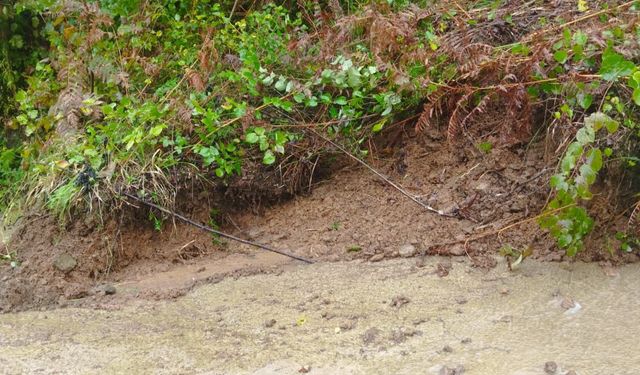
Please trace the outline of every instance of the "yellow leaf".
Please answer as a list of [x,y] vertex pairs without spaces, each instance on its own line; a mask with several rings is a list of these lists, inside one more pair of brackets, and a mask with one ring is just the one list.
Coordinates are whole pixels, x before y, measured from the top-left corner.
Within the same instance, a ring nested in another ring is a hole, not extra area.
[[62,169],[66,169],[70,164],[68,161],[64,160],[58,160],[60,161],[56,161],[56,166]]
[[584,12],[588,10],[589,9],[587,4],[586,1],[587,0],[578,0],[578,9],[580,12]]
[[301,326],[305,324],[307,320],[306,316],[301,316],[297,319],[296,324],[299,326]]
[[73,35],[75,31],[75,27],[71,26],[64,28],[63,33],[64,39],[68,40]]

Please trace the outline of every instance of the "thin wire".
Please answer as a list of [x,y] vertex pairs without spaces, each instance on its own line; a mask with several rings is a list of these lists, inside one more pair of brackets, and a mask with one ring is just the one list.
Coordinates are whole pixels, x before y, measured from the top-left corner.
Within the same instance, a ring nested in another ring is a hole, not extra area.
[[184,222],[194,226],[204,231],[215,234],[228,239],[252,246],[289,257],[298,260],[311,264],[315,262],[314,261],[292,254],[268,246],[243,239],[220,231],[214,229],[205,225],[200,224],[182,215],[160,206],[125,192],[120,192],[121,195],[136,201],[165,213],[173,216]]

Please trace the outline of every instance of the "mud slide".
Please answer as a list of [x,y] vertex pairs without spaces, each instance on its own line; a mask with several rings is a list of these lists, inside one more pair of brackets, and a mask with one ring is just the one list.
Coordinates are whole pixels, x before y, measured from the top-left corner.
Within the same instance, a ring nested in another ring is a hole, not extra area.
[[[181,298],[168,301],[138,300],[117,310],[66,307],[52,311],[11,313],[0,316],[0,372],[7,374],[38,373],[279,374],[552,374],[636,374],[640,361],[636,347],[640,329],[640,271],[636,264],[608,270],[594,264],[540,263],[528,260],[511,273],[502,260],[491,271],[472,267],[468,261],[431,257],[371,263],[359,261],[309,265],[289,264],[274,273],[226,279],[196,288]],[[127,284],[115,284],[115,289],[127,291]]]

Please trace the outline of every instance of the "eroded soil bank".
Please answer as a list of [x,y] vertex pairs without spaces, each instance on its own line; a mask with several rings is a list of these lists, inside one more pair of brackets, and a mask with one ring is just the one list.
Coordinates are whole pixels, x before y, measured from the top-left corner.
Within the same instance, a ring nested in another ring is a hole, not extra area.
[[136,301],[116,310],[73,308],[0,315],[0,373],[150,373],[269,374],[356,374],[438,374],[443,366],[465,368],[465,374],[545,374],[545,363],[554,361],[559,375],[574,370],[578,374],[635,374],[640,365],[636,342],[640,332],[640,270],[636,264],[613,269],[585,263],[539,263],[528,260],[512,273],[501,260],[493,270],[474,268],[464,259],[452,260],[438,257],[391,260],[377,263],[359,261],[310,265],[291,265],[280,272],[224,280],[194,289],[184,297],[167,301]]

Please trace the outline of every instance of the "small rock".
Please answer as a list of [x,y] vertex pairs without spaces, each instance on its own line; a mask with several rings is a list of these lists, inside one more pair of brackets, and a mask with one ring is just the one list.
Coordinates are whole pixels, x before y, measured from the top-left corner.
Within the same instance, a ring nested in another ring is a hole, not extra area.
[[574,301],[571,297],[564,297],[561,303],[561,307],[566,310],[574,308],[576,305]]
[[75,258],[68,254],[64,253],[56,257],[53,264],[55,268],[62,272],[66,274],[70,272],[77,266],[77,262]]
[[449,271],[452,267],[450,263],[438,263],[436,267],[436,274],[440,277],[446,277],[449,273]]
[[461,341],[462,344],[468,344],[472,342],[472,339],[470,338],[463,338]]
[[474,188],[475,190],[483,192],[489,189],[490,188],[490,184],[489,183],[485,181],[480,181]]
[[102,289],[105,295],[112,295],[116,293],[116,287],[111,284],[105,284]]
[[370,258],[369,259],[370,262],[378,262],[384,259],[385,255],[384,253],[380,253],[375,255],[374,255]]
[[256,227],[249,229],[246,233],[246,234],[250,239],[255,240],[259,238],[264,232],[261,228]]
[[264,322],[264,327],[266,328],[270,328],[274,327],[277,321],[274,319],[269,319]]
[[398,328],[393,330],[390,335],[389,340],[396,344],[400,344],[406,341],[408,337],[412,337],[422,335],[422,331],[417,330],[413,329],[402,328]]
[[401,295],[400,295],[392,298],[392,300],[390,304],[391,307],[394,307],[399,308],[410,302],[410,299],[405,296]]
[[401,257],[408,258],[414,256],[416,253],[416,247],[410,244],[406,244],[400,247],[398,252]]
[[451,368],[447,366],[443,366],[440,370],[438,375],[463,375],[465,370],[463,365],[459,365],[454,368]]
[[453,352],[453,348],[451,346],[447,345],[445,345],[442,349],[443,352],[447,353],[451,353]]
[[356,322],[357,321],[351,320],[343,322],[339,325],[339,329],[342,331],[346,331],[351,330],[356,327]]
[[311,368],[311,366],[306,365],[308,366],[303,366],[297,371],[300,373],[306,373],[310,372]]
[[449,254],[453,256],[461,256],[465,254],[466,254],[466,252],[463,245],[461,244],[455,244],[457,245],[453,245],[449,250]]
[[373,327],[366,330],[362,336],[362,339],[365,345],[368,345],[376,342],[381,332],[378,328]]
[[545,363],[544,368],[545,373],[551,375],[556,374],[558,368],[557,364],[553,361],[549,361]]
[[457,304],[465,304],[469,301],[467,299],[461,296],[459,296],[455,298]]

